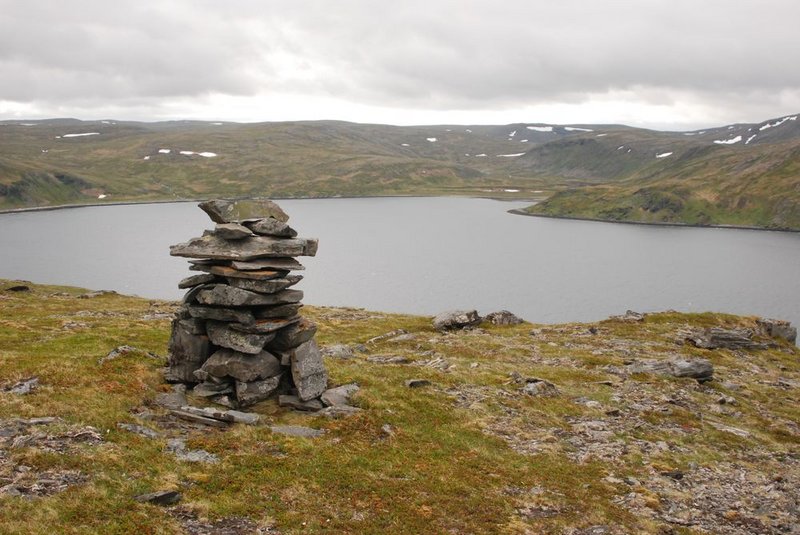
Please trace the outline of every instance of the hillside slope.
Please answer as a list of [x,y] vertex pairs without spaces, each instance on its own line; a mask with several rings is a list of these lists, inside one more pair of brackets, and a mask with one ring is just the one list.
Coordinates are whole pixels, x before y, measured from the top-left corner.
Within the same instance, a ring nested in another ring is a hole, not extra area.
[[548,200],[528,210],[535,214],[632,221],[738,225],[800,229],[800,122],[795,115],[752,124],[740,124],[693,132],[660,132],[617,125],[554,125],[522,123],[494,126],[390,126],[327,121],[243,124],[190,121],[147,123],[62,119],[30,122],[8,121],[0,124],[0,209],[95,202],[203,198],[221,196],[307,197],[462,194]]
[[[0,281],[0,506],[5,534],[86,533],[522,533],[724,533],[734,535],[793,532],[800,493],[800,361],[792,344],[757,336],[769,349],[699,349],[683,342],[691,331],[714,326],[756,328],[755,319],[724,315],[663,313],[587,324],[494,326],[447,334],[434,332],[429,318],[347,309],[308,307],[304,314],[319,324],[318,342],[349,358],[325,357],[332,384],[358,383],[361,388],[353,400],[362,410],[355,415],[333,420],[285,409],[268,399],[252,408],[262,417],[259,425],[219,429],[178,420],[162,406],[171,398],[162,375],[173,303],[26,283],[30,291],[8,291],[21,282]],[[677,359],[708,359],[715,371],[712,382],[640,372],[635,366],[648,361],[668,362]],[[180,503],[164,507],[135,501],[134,496],[160,490],[179,491]],[[272,430],[272,425],[306,425],[324,432],[316,438],[289,437]],[[425,378],[431,384],[410,390],[404,381]],[[132,347],[105,359],[112,349],[125,345]],[[183,459],[178,443],[195,454]],[[27,394],[22,384],[38,379]],[[203,404],[189,392],[189,403]]]

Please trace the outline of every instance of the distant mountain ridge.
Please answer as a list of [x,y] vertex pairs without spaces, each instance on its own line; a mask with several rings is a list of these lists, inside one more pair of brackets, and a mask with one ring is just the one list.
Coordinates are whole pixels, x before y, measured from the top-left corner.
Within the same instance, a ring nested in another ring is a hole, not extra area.
[[537,214],[617,220],[741,225],[800,229],[800,122],[795,114],[751,124],[738,124],[688,132],[662,132],[618,125],[519,123],[507,125],[474,125],[396,126],[326,121],[247,123],[173,121],[152,123],[66,119],[0,121],[0,209],[92,202],[181,199],[217,196],[322,197],[338,196],[466,194],[526,198],[551,196],[528,211]]

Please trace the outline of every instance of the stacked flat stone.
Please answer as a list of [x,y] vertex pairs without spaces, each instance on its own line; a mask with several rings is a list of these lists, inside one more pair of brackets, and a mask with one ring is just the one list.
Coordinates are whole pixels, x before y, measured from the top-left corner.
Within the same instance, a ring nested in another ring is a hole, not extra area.
[[318,240],[297,238],[297,232],[287,224],[288,216],[275,202],[264,200],[247,200],[235,201],[213,200],[198,204],[217,225],[198,238],[170,247],[170,255],[190,258],[190,270],[201,272],[181,280],[179,288],[188,290],[172,327],[166,376],[168,381],[191,384],[195,395],[205,397],[218,404],[234,408],[245,407],[279,394],[286,404],[322,406],[317,399],[326,389],[328,377],[319,349],[314,339],[317,325],[299,315],[303,291],[290,288],[303,278],[295,272],[305,269],[294,257],[316,255]]

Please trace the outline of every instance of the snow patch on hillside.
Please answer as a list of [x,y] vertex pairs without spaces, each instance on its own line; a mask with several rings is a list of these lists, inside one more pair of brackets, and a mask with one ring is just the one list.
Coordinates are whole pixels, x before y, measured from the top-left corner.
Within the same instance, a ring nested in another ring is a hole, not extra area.
[[527,126],[526,128],[530,130],[541,132],[553,132],[553,127],[551,126]]
[[495,156],[497,157],[518,157],[523,155],[526,153],[522,152],[524,153],[505,154],[499,154]]
[[737,143],[741,141],[743,136],[739,135],[735,137],[727,140],[714,140],[713,142],[716,144],[722,144],[729,145]]
[[673,154],[673,152],[666,152],[664,153],[656,154],[655,158],[664,158],[669,156]]
[[759,128],[760,131],[766,130],[766,129],[779,126],[783,124],[788,121],[796,121],[798,116],[794,116],[788,116],[776,121],[775,123],[767,123]]
[[60,137],[67,138],[82,137],[87,136],[100,135],[100,133],[98,132],[90,132],[86,133],[78,133],[66,134]]
[[591,132],[594,131],[591,129],[576,127],[564,127],[564,130],[569,131]]

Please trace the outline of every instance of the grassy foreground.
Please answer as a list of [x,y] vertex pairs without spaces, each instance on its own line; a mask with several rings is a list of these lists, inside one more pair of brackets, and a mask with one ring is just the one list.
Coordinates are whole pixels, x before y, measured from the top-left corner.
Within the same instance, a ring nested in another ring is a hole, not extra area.
[[[753,326],[755,319],[716,314],[654,313],[638,324],[612,318],[595,324],[488,326],[466,332],[439,334],[432,329],[429,318],[345,309],[306,307],[304,313],[319,324],[319,345],[364,344],[367,350],[348,360],[325,358],[333,384],[356,382],[362,387],[353,402],[364,410],[355,416],[333,420],[278,408],[273,400],[255,406],[265,423],[222,430],[194,427],[170,418],[153,400],[168,389],[161,376],[174,303],[109,294],[80,298],[87,290],[33,284],[28,292],[3,291],[14,283],[0,280],[0,489],[12,481],[40,490],[20,497],[0,492],[0,531],[7,533],[210,533],[367,533],[771,533],[793,528],[800,490],[800,363],[796,348],[786,344],[759,351],[704,350],[676,343],[690,328]],[[631,360],[677,356],[709,358],[715,368],[715,380],[702,386],[693,380],[624,372]],[[220,457],[217,464],[181,462],[166,449],[168,438],[184,436],[190,449],[203,449]],[[180,490],[181,504],[167,508],[133,501],[135,495],[162,489]],[[295,438],[271,433],[270,424],[302,425],[326,430],[319,439]],[[524,377],[551,381],[559,391],[552,397],[523,394]],[[36,375],[40,385],[25,396],[6,391],[9,386]],[[162,433],[152,440],[116,427],[118,423],[135,423]],[[13,435],[14,420],[57,416],[52,423],[29,426]],[[98,363],[109,351],[123,343],[143,350]],[[406,356],[410,364],[379,364],[366,359],[376,355]],[[403,328],[409,335],[367,343],[371,338]],[[405,379],[429,379],[429,387],[408,389]],[[71,482],[56,492],[46,491],[51,480]]]

